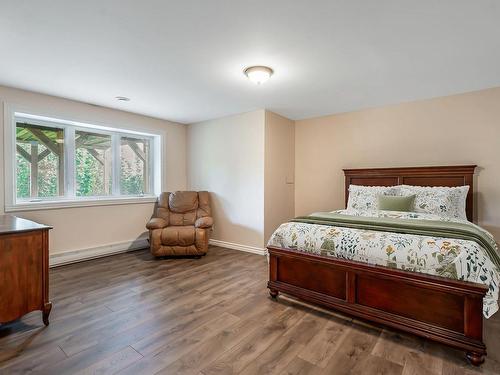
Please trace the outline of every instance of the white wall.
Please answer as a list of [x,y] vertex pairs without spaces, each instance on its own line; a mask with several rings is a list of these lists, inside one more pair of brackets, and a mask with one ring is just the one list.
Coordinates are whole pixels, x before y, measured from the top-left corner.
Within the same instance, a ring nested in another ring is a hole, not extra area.
[[191,190],[206,190],[210,191],[215,224],[212,238],[218,240],[262,249],[264,244],[264,140],[265,110],[256,111],[189,125],[188,130],[188,185]]
[[211,192],[215,223],[213,239],[243,247],[249,247],[255,250],[265,248],[268,238],[280,224],[294,216],[294,187],[293,183],[294,161],[294,122],[269,111],[259,110],[251,112],[190,125],[188,131],[188,187],[193,190],[207,190]]
[[265,137],[265,187],[264,191],[265,199],[265,229],[264,238],[266,243],[279,225],[294,217],[294,173],[295,151],[295,125],[293,121],[266,110]]
[[[163,132],[166,152],[163,162],[163,184],[166,190],[181,190],[186,188],[186,126],[166,121],[50,96],[0,86],[0,213],[4,212],[4,154],[3,150],[4,104],[22,107],[28,112],[91,123],[104,124],[117,127],[156,132]],[[153,211],[153,203],[74,208],[20,212],[15,215],[40,222],[54,227],[50,234],[50,254],[98,247],[131,241],[136,239],[145,233],[145,225]]]

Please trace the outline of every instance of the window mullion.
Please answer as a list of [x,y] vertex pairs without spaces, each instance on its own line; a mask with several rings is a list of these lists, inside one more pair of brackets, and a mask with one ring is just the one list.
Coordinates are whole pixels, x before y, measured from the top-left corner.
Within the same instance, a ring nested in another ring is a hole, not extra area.
[[154,160],[155,146],[154,139],[149,139],[149,143],[148,166],[147,167],[149,170],[149,190],[146,194],[151,194],[155,192],[155,179]]
[[71,127],[66,127],[64,132],[65,158],[65,184],[66,188],[65,197],[70,198],[75,198],[76,194],[75,161],[76,158],[75,153],[76,152],[75,145],[75,129]]
[[162,179],[163,175],[162,164],[161,160],[164,155],[163,152],[163,148],[161,138],[158,136],[152,140],[153,148],[151,155],[151,162],[153,173],[152,172],[153,184],[154,188],[151,192],[152,194],[159,195],[162,191],[163,187],[163,181]]
[[112,134],[112,196],[119,196],[120,194],[120,146],[121,140],[119,134]]

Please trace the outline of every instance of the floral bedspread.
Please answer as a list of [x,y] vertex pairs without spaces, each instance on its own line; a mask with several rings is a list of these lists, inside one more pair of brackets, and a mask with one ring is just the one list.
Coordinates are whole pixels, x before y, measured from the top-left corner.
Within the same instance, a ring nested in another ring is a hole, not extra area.
[[[483,300],[483,314],[487,318],[493,315],[498,309],[500,273],[481,246],[473,241],[407,234],[394,233],[294,222],[289,222],[281,225],[270,238],[268,245],[297,250],[315,254],[329,256],[416,272],[424,273],[454,279],[479,283],[487,285],[489,289]],[[380,216],[409,219],[455,221],[468,222],[463,220],[446,218],[431,214],[407,212],[351,210],[333,211],[342,214],[360,216]]]

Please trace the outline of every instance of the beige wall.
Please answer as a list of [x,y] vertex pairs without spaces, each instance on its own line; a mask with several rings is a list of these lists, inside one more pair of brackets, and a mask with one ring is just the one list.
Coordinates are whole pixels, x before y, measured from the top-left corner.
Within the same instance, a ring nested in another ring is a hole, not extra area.
[[475,197],[477,221],[500,239],[500,87],[476,92],[336,115],[296,122],[296,164],[295,215],[306,214],[314,211],[344,208],[344,184],[342,168],[477,164],[476,193]]
[[188,130],[188,187],[193,190],[206,190],[210,191],[215,224],[212,238],[218,240],[262,249],[264,241],[264,136],[265,110],[256,111],[189,125]]
[[266,243],[276,228],[284,222],[294,217],[294,184],[295,140],[294,121],[288,119],[266,110],[265,125],[265,157],[264,220],[265,224],[264,239]]
[[[91,123],[102,124],[124,128],[163,133],[166,153],[163,166],[163,184],[166,190],[186,189],[186,126],[170,122],[54,97],[0,86],[1,111],[0,116],[0,145],[2,149],[0,153],[0,213],[4,213],[4,182],[3,137],[4,117],[3,112],[4,104],[16,106],[32,113]],[[153,204],[130,204],[124,205],[72,208],[14,213],[18,216],[30,219],[54,226],[50,236],[50,253],[58,253],[73,250],[86,249],[131,241],[145,233],[145,225],[153,210]]]

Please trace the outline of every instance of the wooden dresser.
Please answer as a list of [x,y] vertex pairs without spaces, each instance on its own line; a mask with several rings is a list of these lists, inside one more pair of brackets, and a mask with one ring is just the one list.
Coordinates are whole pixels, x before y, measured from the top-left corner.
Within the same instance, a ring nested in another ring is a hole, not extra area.
[[32,311],[41,310],[44,324],[49,325],[48,318],[52,305],[49,301],[48,246],[49,231],[51,227],[13,216],[7,215],[0,215],[0,324],[15,320]]

